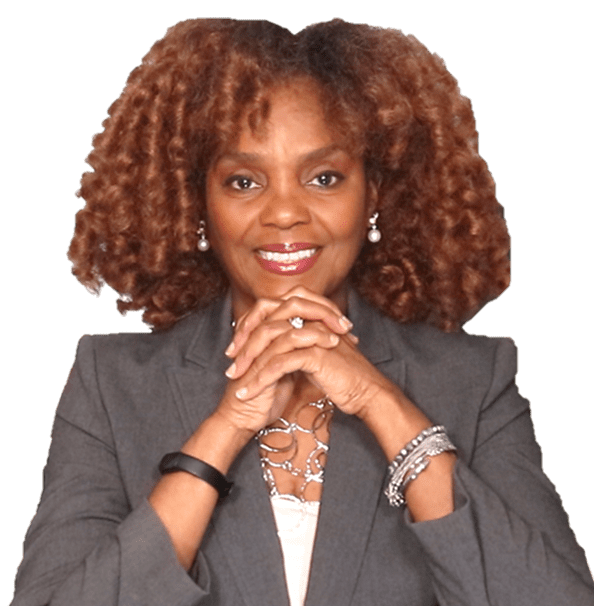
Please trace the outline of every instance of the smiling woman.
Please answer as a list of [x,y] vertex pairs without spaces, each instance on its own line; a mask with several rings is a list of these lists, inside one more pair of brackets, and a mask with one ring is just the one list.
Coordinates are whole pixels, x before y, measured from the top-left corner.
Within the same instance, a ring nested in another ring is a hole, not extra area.
[[258,604],[485,606],[495,603],[529,606],[592,605],[594,583],[552,484],[543,475],[528,406],[515,386],[516,356],[511,340],[469,336],[460,326],[509,283],[509,240],[492,179],[478,151],[473,112],[440,59],[401,32],[335,21],[312,26],[295,35],[269,22],[193,21],[175,25],[131,74],[94,144],[80,192],[87,205],[79,212],[69,255],[80,282],[97,291],[105,282],[120,292],[119,310],[142,309],[153,334],[84,337],[56,415],[41,504],[29,530],[13,606]]

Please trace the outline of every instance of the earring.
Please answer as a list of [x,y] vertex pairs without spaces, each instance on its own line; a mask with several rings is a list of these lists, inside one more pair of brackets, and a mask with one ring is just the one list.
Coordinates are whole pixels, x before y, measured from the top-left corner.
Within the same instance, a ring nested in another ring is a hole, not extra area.
[[380,213],[376,212],[369,218],[369,230],[367,236],[369,241],[373,243],[379,242],[381,238],[381,232],[377,226],[377,220]]
[[204,220],[200,220],[199,225],[197,232],[199,239],[197,245],[198,250],[203,253],[209,250],[210,246],[210,243],[206,236],[206,232],[205,228],[206,224]]

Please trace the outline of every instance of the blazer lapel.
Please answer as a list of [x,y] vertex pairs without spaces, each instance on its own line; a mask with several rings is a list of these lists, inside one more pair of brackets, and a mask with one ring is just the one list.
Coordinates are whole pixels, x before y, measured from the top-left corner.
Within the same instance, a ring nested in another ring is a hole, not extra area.
[[196,316],[196,325],[193,329],[194,334],[184,355],[181,366],[174,366],[168,370],[168,375],[185,433],[189,437],[203,420],[215,409],[223,393],[226,383],[224,372],[230,362],[223,354],[232,337],[231,320],[231,298],[227,298],[216,302]]
[[[269,498],[262,474],[257,447],[255,441],[246,446],[234,463],[228,475],[235,485],[231,494],[215,511],[210,526],[210,536],[205,538],[205,544],[212,540],[216,541],[228,564],[230,570],[247,606],[288,606],[288,601],[281,552]],[[232,337],[230,296],[223,301],[217,302],[200,314],[194,337],[185,356],[185,365],[181,368],[171,368],[168,374],[185,432],[188,437],[215,408],[223,394],[227,381],[224,372],[230,362],[223,354]]]
[[372,437],[357,419],[336,411],[332,423],[330,449],[325,474],[322,502],[312,561],[306,605],[335,604],[348,605],[351,600],[364,556],[384,478],[385,461],[381,452],[374,442]]
[[[333,604],[349,605],[355,589],[383,486],[387,464],[383,453],[371,433],[358,418],[346,415],[337,410],[332,421],[330,447],[324,479],[323,496],[314,549],[306,605]],[[382,317],[352,292],[349,301],[349,316],[355,325],[353,331],[360,339],[359,348],[368,360],[384,369],[393,381],[403,378],[403,365],[401,360],[394,360],[389,342],[382,327]]]

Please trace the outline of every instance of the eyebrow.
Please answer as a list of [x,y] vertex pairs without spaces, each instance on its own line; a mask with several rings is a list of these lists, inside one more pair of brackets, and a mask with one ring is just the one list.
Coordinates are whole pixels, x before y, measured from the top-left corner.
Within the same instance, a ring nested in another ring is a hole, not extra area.
[[[300,160],[303,162],[313,162],[322,159],[336,151],[341,151],[346,152],[339,144],[334,143],[332,144],[312,151],[304,155]],[[262,157],[262,155],[243,152],[232,151],[221,154],[215,163],[215,164],[223,160],[231,160],[239,162],[247,162],[247,163],[259,161]]]

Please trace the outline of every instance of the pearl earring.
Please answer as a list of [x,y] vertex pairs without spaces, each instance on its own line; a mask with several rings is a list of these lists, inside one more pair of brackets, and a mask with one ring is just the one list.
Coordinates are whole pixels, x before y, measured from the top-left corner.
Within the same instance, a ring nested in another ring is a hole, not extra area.
[[206,229],[205,231],[206,224],[204,220],[199,221],[199,227],[197,231],[199,238],[198,242],[197,247],[200,252],[204,252],[208,251],[210,247],[210,243],[206,236]]
[[379,242],[381,238],[381,232],[377,226],[377,220],[380,213],[376,212],[369,218],[369,230],[367,236],[369,241],[373,243]]

